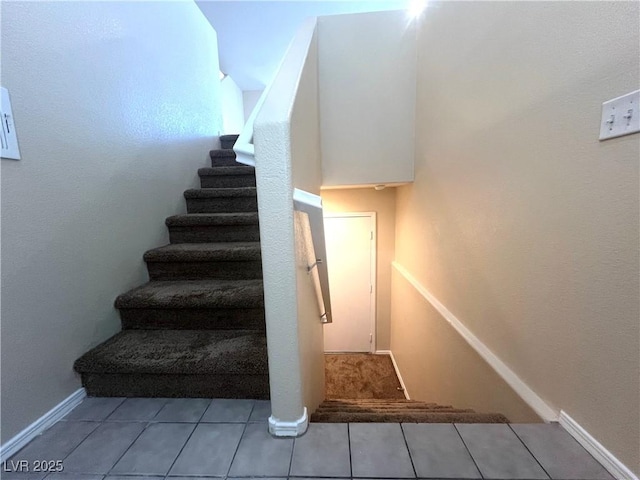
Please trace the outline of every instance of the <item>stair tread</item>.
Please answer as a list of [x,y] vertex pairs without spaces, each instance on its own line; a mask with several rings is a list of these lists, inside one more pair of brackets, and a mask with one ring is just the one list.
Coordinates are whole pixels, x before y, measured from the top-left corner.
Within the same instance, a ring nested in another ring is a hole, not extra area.
[[254,197],[257,195],[257,191],[256,187],[215,187],[211,188],[188,189],[184,193],[184,197],[187,199],[207,198],[230,197]]
[[329,413],[313,413],[311,419],[314,422],[349,423],[373,422],[404,423],[508,423],[508,419],[504,415],[496,413],[479,413],[465,412],[457,413],[439,412],[417,413],[413,412],[409,413],[374,413],[350,412],[344,413],[333,412]]
[[203,226],[210,225],[245,225],[258,223],[258,212],[236,212],[234,213],[199,213],[175,215],[167,218],[165,222],[167,226],[194,226],[199,225]]
[[236,175],[255,175],[255,168],[248,166],[218,166],[214,167],[205,167],[198,169],[198,176],[213,176]]
[[264,333],[252,331],[166,330],[126,330],[117,334],[80,357],[74,364],[75,370],[81,373],[207,375],[215,374],[268,375],[267,362],[266,339]]
[[229,280],[207,279],[205,280],[174,280],[151,281],[118,296],[115,303],[116,308],[210,308],[223,307],[256,308],[264,306],[263,291],[263,284],[261,279],[242,280]]
[[215,243],[194,243],[170,244],[147,251],[144,255],[144,261],[163,262],[192,262],[225,261],[256,261],[261,259],[261,255],[260,242],[217,242]]
[[217,149],[215,150],[211,150],[210,153],[210,157],[213,158],[235,158],[236,156],[235,152],[231,149]]

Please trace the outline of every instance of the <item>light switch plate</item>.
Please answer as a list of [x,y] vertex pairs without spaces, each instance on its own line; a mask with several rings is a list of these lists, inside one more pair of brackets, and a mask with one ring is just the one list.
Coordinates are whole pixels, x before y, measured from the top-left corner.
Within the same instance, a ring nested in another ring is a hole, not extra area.
[[602,115],[600,129],[600,140],[605,140],[630,134],[640,132],[640,89],[630,93],[602,103]]
[[21,159],[13,117],[9,94],[7,89],[3,87],[0,90],[0,119],[2,126],[0,136],[1,158],[16,160],[20,160]]

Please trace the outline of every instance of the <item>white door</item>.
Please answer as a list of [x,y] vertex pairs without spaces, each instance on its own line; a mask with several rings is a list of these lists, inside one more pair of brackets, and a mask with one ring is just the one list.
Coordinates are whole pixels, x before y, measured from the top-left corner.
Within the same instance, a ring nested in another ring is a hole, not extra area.
[[375,213],[326,215],[324,221],[331,304],[333,323],[324,325],[324,346],[326,352],[373,352],[375,343]]

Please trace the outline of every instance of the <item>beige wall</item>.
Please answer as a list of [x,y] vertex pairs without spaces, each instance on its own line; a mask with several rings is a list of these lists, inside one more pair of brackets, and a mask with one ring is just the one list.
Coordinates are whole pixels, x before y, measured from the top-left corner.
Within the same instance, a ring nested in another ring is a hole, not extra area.
[[371,188],[363,188],[361,189],[347,189],[323,190],[321,194],[325,213],[362,212],[377,212],[377,253],[376,263],[377,267],[376,284],[376,344],[376,350],[390,350],[391,264],[394,258],[395,240],[395,210],[396,188],[390,188],[378,191]]
[[118,314],[112,304],[117,295],[147,280],[142,254],[146,250],[169,242],[164,217],[185,211],[183,190],[197,185],[197,168],[206,166],[208,151],[216,146],[221,117],[216,33],[193,2],[2,2],[2,85],[10,90],[22,161],[1,160],[2,192],[2,438],[3,443],[81,387],[72,367],[76,358],[120,329]]
[[512,422],[541,422],[540,418],[505,382],[489,365],[438,312],[394,267],[392,273],[392,316],[394,321],[391,326],[392,350],[406,387],[411,399],[435,402],[445,405],[453,405],[458,408],[470,408],[483,413],[502,413]]
[[[633,471],[640,474],[640,438],[639,181],[640,137],[636,135],[598,142],[601,102],[638,88],[639,50],[638,2],[456,2],[430,4],[422,23],[419,35],[415,184],[399,188],[397,200],[396,259],[527,384],[554,408],[564,410]],[[395,328],[412,328],[402,317],[393,317],[392,349],[397,350]]]
[[322,155],[323,186],[333,186],[384,184],[411,181],[413,177],[415,113],[416,24],[408,19],[406,11],[395,11],[318,17],[319,38],[319,93],[322,137],[321,141]]

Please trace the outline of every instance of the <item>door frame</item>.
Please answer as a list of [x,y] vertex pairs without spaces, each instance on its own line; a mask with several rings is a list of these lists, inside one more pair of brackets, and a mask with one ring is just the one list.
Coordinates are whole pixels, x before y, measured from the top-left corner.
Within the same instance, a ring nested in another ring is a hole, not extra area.
[[[371,221],[371,230],[372,234],[371,243],[371,259],[370,263],[371,279],[371,300],[370,323],[370,333],[371,337],[369,353],[376,353],[377,335],[376,329],[377,327],[377,238],[377,212],[369,211],[367,212],[325,212],[322,218],[358,217],[368,217]],[[348,352],[339,352],[325,351],[325,353],[350,353]],[[331,266],[327,263],[328,269]]]

